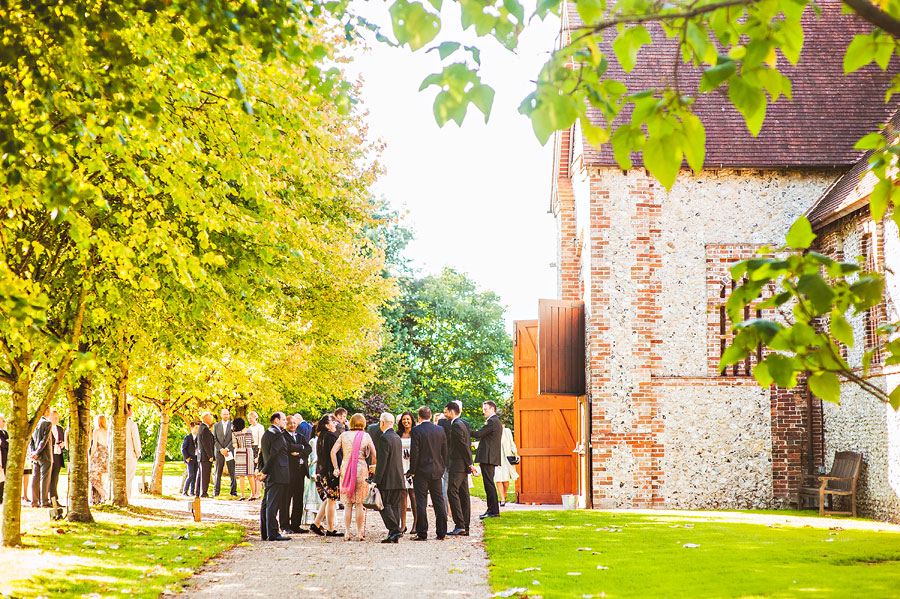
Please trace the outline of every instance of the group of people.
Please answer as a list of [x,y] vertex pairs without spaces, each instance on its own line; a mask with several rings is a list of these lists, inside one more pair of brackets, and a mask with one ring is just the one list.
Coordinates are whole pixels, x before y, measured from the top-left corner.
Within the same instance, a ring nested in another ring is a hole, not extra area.
[[[383,508],[379,511],[388,533],[382,543],[396,543],[407,530],[406,517],[408,503],[413,515],[412,533],[414,542],[427,540],[429,524],[426,510],[429,498],[434,509],[437,539],[453,536],[468,536],[471,517],[468,475],[480,472],[483,478],[488,506],[481,519],[500,516],[500,500],[494,483],[496,473],[507,483],[517,475],[511,465],[518,456],[510,433],[501,424],[494,402],[488,401],[481,406],[486,420],[483,427],[474,431],[461,416],[460,402],[449,402],[434,423],[429,407],[418,408],[415,424],[413,413],[405,412],[397,419],[390,412],[381,414],[379,421],[367,427],[363,414],[354,414],[348,421],[346,409],[340,408],[322,417],[309,433],[297,431],[303,420],[277,411],[270,418],[270,425],[261,436],[255,462],[255,476],[265,489],[260,512],[260,534],[265,541],[286,541],[291,533],[353,538],[352,530],[355,519],[355,539],[365,539],[365,503],[372,500],[372,481],[380,494]],[[316,515],[308,530],[301,526],[308,490],[305,486],[305,478],[314,479],[316,494],[320,502]],[[334,526],[338,502],[344,506],[344,532],[338,532]],[[472,454],[472,439],[479,441],[474,460]],[[448,531],[448,511],[454,528]]]
[[[65,464],[65,453],[69,448],[69,430],[61,427],[59,411],[48,406],[43,413],[29,439],[26,465],[23,475],[22,498],[24,505],[39,508],[62,506],[58,490],[60,473]],[[104,502],[108,496],[106,476],[110,469],[110,447],[112,443],[112,431],[107,425],[107,417],[101,414],[97,416],[89,441],[89,477],[92,503],[96,504]],[[131,405],[126,406],[126,461],[126,492],[130,499],[137,464],[142,450],[138,427],[131,417]],[[3,499],[9,446],[9,436],[4,415],[0,414],[0,503]]]

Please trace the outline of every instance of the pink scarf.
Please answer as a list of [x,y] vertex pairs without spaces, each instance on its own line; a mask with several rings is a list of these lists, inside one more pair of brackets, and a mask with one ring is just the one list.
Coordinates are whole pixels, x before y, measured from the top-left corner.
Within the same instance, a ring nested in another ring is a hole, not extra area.
[[355,491],[357,480],[357,462],[359,457],[363,435],[363,431],[358,431],[353,443],[353,447],[349,462],[346,462],[346,468],[340,489],[345,495],[349,495]]

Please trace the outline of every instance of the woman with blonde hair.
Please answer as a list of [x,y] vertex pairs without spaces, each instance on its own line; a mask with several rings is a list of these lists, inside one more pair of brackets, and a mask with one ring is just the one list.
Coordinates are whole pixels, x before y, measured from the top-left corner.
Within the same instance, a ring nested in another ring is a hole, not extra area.
[[108,445],[109,439],[109,431],[107,427],[106,415],[100,414],[95,418],[95,427],[91,433],[89,455],[90,462],[89,477],[91,503],[95,505],[106,502],[106,488],[103,477],[108,473],[109,457]]
[[[365,432],[366,420],[362,414],[357,413],[350,418],[349,429],[341,434],[331,451],[331,458],[335,476],[340,476],[340,498],[345,507],[345,528],[347,533],[346,540],[350,540],[350,530],[354,505],[356,508],[357,540],[364,541],[365,513],[363,503],[368,493],[369,487],[367,480],[369,469],[365,459],[371,457],[373,467],[376,459],[376,451],[371,437]],[[339,468],[336,454],[341,450],[343,454],[343,460]]]
[[512,432],[507,426],[503,425],[501,437],[501,450],[500,465],[495,467],[494,481],[498,491],[500,506],[505,506],[509,486],[511,481],[517,480],[519,476],[515,467],[519,460],[518,452],[514,440]]

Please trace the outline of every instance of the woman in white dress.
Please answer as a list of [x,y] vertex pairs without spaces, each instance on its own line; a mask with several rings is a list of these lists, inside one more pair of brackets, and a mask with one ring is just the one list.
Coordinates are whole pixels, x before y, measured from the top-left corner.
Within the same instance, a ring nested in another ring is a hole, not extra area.
[[518,459],[518,454],[511,430],[504,425],[502,430],[501,441],[501,464],[495,468],[494,479],[497,488],[501,506],[505,506],[508,489],[511,481],[517,480],[519,476],[514,465],[510,462],[509,458],[512,457],[517,463]]
[[408,411],[402,413],[397,422],[397,432],[401,439],[402,457],[403,470],[405,475],[406,487],[407,492],[403,494],[403,499],[400,514],[401,523],[400,524],[401,534],[406,532],[406,522],[407,506],[409,506],[413,514],[413,526],[408,530],[412,531],[416,530],[416,507],[415,496],[411,478],[408,473],[410,465],[411,430],[415,423],[412,413]]
[[91,432],[89,452],[89,469],[90,499],[92,505],[105,503],[107,496],[104,478],[108,472],[109,460],[108,444],[110,432],[107,427],[107,420],[105,415],[101,414],[96,417],[95,427]]

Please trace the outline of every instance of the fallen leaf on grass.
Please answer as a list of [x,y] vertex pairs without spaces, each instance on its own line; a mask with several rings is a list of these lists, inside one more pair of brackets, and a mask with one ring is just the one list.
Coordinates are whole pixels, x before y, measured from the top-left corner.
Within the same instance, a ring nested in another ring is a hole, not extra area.
[[581,575],[581,572],[568,572],[567,575],[572,576],[577,576]]
[[90,547],[96,546],[96,543],[92,541],[88,540],[81,545],[85,546]]
[[697,548],[701,546],[698,544],[691,543],[687,543],[683,545],[683,548]]
[[539,571],[542,569],[539,567],[529,567],[524,569],[518,570],[513,570],[518,573],[534,571]]
[[539,586],[541,584],[540,582],[536,580],[532,580],[532,584],[536,586]]
[[463,572],[463,570],[459,568],[452,568],[448,570],[448,573],[459,573]]
[[252,546],[252,544],[248,542],[243,542],[237,545],[240,547],[248,547]]
[[592,551],[592,548],[586,547],[579,547],[581,548],[577,548],[576,551]]
[[516,587],[514,588],[510,588],[503,591],[499,591],[490,596],[494,597],[510,597],[514,595],[527,592],[527,588],[521,587]]
[[599,565],[597,566],[597,570],[608,570],[609,568],[610,567]]

